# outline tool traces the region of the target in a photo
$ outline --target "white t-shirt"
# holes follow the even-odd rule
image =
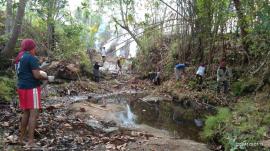
[[[102,56],[106,56],[106,50],[103,48],[102,47],[101,54]]]
[[[202,66],[200,66],[197,71],[196,74],[203,76],[205,75],[205,72],[206,68]]]

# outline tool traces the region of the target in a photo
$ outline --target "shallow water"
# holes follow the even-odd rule
[[[159,102],[153,103],[141,101],[138,99],[142,95],[132,95],[137,93],[135,92],[128,92],[122,93],[118,93],[94,95],[94,97],[99,100],[105,99],[109,104],[118,104],[123,107],[124,110],[116,113],[115,114],[121,126],[129,128],[134,128],[139,127],[139,125],[143,124],[162,130],[168,131],[171,137],[194,140],[202,143],[202,139],[200,137],[200,133],[202,130],[203,124],[203,120],[205,116],[210,114],[210,111],[199,111],[191,106],[184,106],[181,104],[177,104],[169,102]],[[75,97],[70,97],[74,100],[85,100],[88,96],[77,96]]]
[[[136,115],[136,123],[139,124],[146,124],[155,128],[157,128],[163,130],[168,130],[172,137],[174,137],[184,139],[189,139],[197,141],[202,141],[199,134],[202,129],[202,120],[205,116],[201,113],[197,113],[194,109],[182,107],[183,106],[172,104],[174,103],[168,103],[162,102],[164,103],[151,104],[139,101],[135,101],[130,104],[132,112]]]
[[[208,111],[201,111],[199,112],[194,109],[185,107],[171,103],[161,102],[163,103],[155,103],[155,104],[139,101],[132,101],[128,102],[122,102],[123,106],[125,106],[125,111],[119,112],[117,116],[122,126],[131,128],[135,128],[142,124],[148,125],[155,128],[162,130],[168,131],[171,137],[194,140],[199,142],[203,142],[200,137],[200,133],[202,130],[204,116],[211,113]]]

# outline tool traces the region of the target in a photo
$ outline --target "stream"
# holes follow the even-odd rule
[[[178,106],[172,103],[167,103],[163,102],[156,104],[150,104],[145,102],[137,101],[133,101],[129,103],[125,104],[125,110],[119,113],[119,118],[123,126],[130,127],[137,127],[142,124],[147,125],[160,130],[169,132],[169,135],[174,138],[187,139],[193,140],[198,142],[202,142],[199,134],[203,126],[203,122],[204,114],[196,113],[193,109],[184,107],[179,105]]]
[[[155,129],[168,133],[169,137],[173,138],[186,139],[193,140],[199,142],[203,142],[200,137],[200,133],[202,130],[203,125],[203,121],[204,117],[212,112],[203,110],[202,111],[198,111],[189,106],[185,106],[182,104],[178,104],[171,102],[162,101],[156,102],[149,102],[141,101],[141,97],[146,95],[142,93],[137,94],[131,91],[129,92],[125,92],[110,94],[95,95],[94,97],[98,100],[97,104],[101,104],[104,98],[107,102],[107,108],[111,105],[117,105],[120,110],[112,111],[113,117],[112,119],[121,127],[133,129],[139,129],[147,132],[148,129],[144,126],[149,126]],[[77,101],[81,99],[83,100],[87,98],[87,96],[76,96],[71,98]]]

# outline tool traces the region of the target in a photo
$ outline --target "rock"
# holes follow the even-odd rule
[[[98,121],[94,120],[90,119],[92,120],[87,120],[86,123],[86,125],[90,127],[95,130],[99,129],[100,130],[104,129],[103,128],[103,127]]]
[[[79,144],[83,144],[83,138],[81,137],[76,137],[75,139]]]
[[[108,127],[110,128],[106,128],[102,130],[106,133],[111,133],[116,132],[120,129],[117,127]]]
[[[68,118],[58,115],[60,116],[56,116],[55,119],[57,121],[64,121]]]
[[[142,101],[147,102],[152,102],[167,101],[172,101],[173,100],[172,97],[168,96],[154,96],[148,95],[150,96],[147,96],[141,99]]]
[[[72,126],[70,124],[66,123],[65,122],[64,127],[67,129],[72,129]]]
[[[113,144],[107,144],[106,147],[107,150],[110,150],[115,149],[115,145]]]
[[[77,73],[80,71],[79,68],[76,67],[75,64],[70,64],[65,67],[72,72]]]
[[[183,93],[181,94],[177,94],[177,97],[176,98],[178,99],[173,101],[180,102],[184,102],[189,101],[187,102],[192,101],[192,98],[187,94]]]
[[[266,140],[264,140],[259,143],[263,145],[261,146],[267,147],[265,148],[270,148],[270,139]]]
[[[1,124],[3,127],[9,127],[9,123],[7,122],[3,122],[5,123]]]
[[[5,141],[9,143],[16,143],[18,140],[18,136],[16,135],[11,135],[7,137]]]
[[[199,119],[194,119],[194,122],[197,127],[202,127],[203,125],[203,120]]]

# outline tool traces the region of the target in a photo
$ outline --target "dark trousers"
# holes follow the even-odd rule
[[[203,77],[202,76],[197,74],[196,77],[196,81],[197,85],[202,85],[203,81]]]
[[[158,78],[155,78],[154,81],[155,86],[156,85],[160,85],[161,83],[159,76]]]
[[[217,93],[220,93],[220,90],[223,86],[224,88],[224,93],[226,94],[228,91],[228,81],[226,80],[224,81],[219,81],[217,87]]]
[[[94,76],[93,77],[95,82],[99,82],[100,80],[100,74],[98,69],[94,69],[93,72]]]
[[[100,80],[99,76],[94,76],[94,80],[95,82],[99,82]]]

